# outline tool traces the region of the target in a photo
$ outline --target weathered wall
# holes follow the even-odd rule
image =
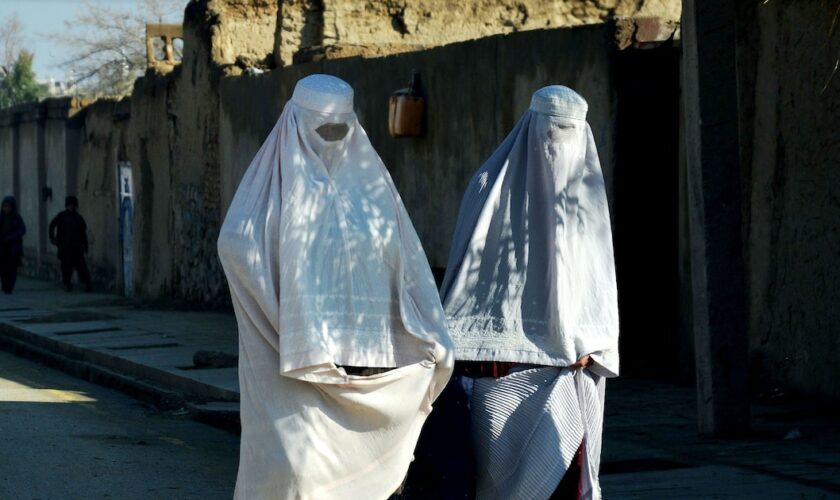
[[[0,113],[0,196],[12,195],[17,196],[17,189],[15,186],[15,179],[17,175],[16,168],[15,156],[17,129],[16,125],[17,121],[15,115],[12,110],[2,110]]]
[[[278,12],[280,0],[204,0],[191,7],[185,19],[194,25],[206,24],[210,26],[210,48],[212,60],[217,64],[233,64],[238,63],[245,66],[270,63],[275,43]]]
[[[273,49],[273,61],[276,66],[291,65],[296,54],[301,48],[321,46],[324,42],[324,0],[285,0],[280,3],[276,25],[275,43]]]
[[[167,103],[167,96],[172,84],[174,73],[163,77],[138,79],[135,84],[131,99],[131,116],[129,127],[128,155],[131,161],[134,181],[135,206],[134,225],[134,260],[135,294],[156,296],[175,291],[167,288],[171,280],[173,262],[170,221],[172,217],[171,198],[171,159],[172,148]]]
[[[747,182],[745,227],[749,304],[749,325],[755,374],[812,395],[840,399],[836,360],[840,355],[840,244],[840,104],[840,76],[835,68],[840,54],[840,30],[832,29],[840,1],[805,2],[773,1],[742,10],[739,50],[742,161]]]
[[[44,185],[50,189],[53,195],[49,198],[41,200],[45,214],[45,223],[49,224],[54,216],[65,209],[65,197],[69,195],[77,195],[76,175],[78,168],[79,148],[81,139],[80,134],[80,120],[68,118],[73,110],[71,100],[67,99],[46,100],[43,105],[46,114],[43,126],[45,135],[43,155],[44,161]],[[57,248],[47,242],[46,247],[46,253],[57,258]],[[91,207],[80,206],[82,209]]]
[[[36,272],[44,265],[44,256],[42,252],[46,249],[45,236],[45,211],[41,199],[41,189],[44,185],[44,162],[43,157],[44,133],[43,124],[44,110],[37,102],[23,107],[21,114],[21,120],[18,125],[19,141],[19,196],[18,201],[19,213],[24,216],[27,227],[27,233],[24,239],[24,252],[26,259],[27,268]]]
[[[298,79],[309,74],[322,72],[342,77],[354,87],[357,113],[374,146],[391,173],[421,238],[433,267],[445,266],[461,196],[471,175],[494,150],[528,106],[532,92],[547,84],[562,83],[577,90],[590,102],[589,121],[593,128],[610,191],[612,187],[614,100],[611,70],[612,25],[536,31],[507,36],[498,36],[418,52],[406,53],[375,59],[349,58],[298,65],[257,76],[226,77],[221,84],[220,142],[222,167],[223,210],[227,207],[239,180],[290,96]],[[387,106],[390,93],[404,85],[413,68],[421,71],[427,102],[427,135],[417,139],[394,139],[387,134]]]
[[[294,59],[295,53],[318,45],[354,47],[349,53],[378,55],[413,50],[419,46],[431,47],[498,34],[534,29],[541,29],[601,23],[608,19],[619,17],[644,16],[657,17],[664,21],[679,22],[681,8],[678,0],[607,0],[595,1],[569,0],[471,0],[454,3],[450,0],[377,0],[357,1],[335,0],[294,0],[281,2],[278,34],[275,58],[278,65],[289,65]]]
[[[150,73],[136,82],[132,96],[128,156],[132,164],[135,186],[134,293],[151,296],[176,295],[209,306],[228,300],[224,279],[215,251],[215,243],[220,225],[218,138],[218,102],[217,83],[222,74],[211,42],[225,36],[219,24],[207,24],[204,20],[218,17],[213,8],[217,1],[191,3],[187,9],[184,28],[185,50],[182,64],[164,77]],[[237,29],[237,24],[227,25],[227,29]]]
[[[68,174],[72,171],[75,175],[75,165],[68,165],[66,151],[66,128],[64,120],[48,118],[44,123],[45,133],[45,148],[43,152],[45,159],[45,174],[44,185],[50,188],[53,196],[43,200],[47,224],[58,213],[64,210],[65,197],[69,194],[76,195],[75,191],[71,194],[72,186],[68,186]],[[47,253],[55,255],[56,251],[55,247],[48,244],[46,249]]]
[[[95,282],[101,283],[111,290],[121,290],[121,249],[119,235],[117,197],[117,162],[126,160],[125,147],[128,124],[126,120],[127,103],[103,99],[86,108],[81,116],[83,140],[78,154],[77,191],[80,204],[80,212],[85,218],[88,228],[89,251],[87,257],[88,266]]]
[[[182,66],[182,75],[190,75],[189,81],[182,77],[175,89],[174,99],[170,107],[170,127],[176,135],[172,156],[172,178],[173,212],[172,234],[178,236],[173,242],[175,263],[172,286],[185,298],[201,302],[209,306],[229,300],[222,270],[216,254],[216,242],[221,219],[219,149],[219,108],[218,85],[221,74],[216,60],[208,49],[214,49],[218,33],[213,29],[214,38],[209,47],[203,41],[207,39],[206,25],[196,21],[190,21],[189,11],[185,23],[185,44],[191,44]],[[244,28],[234,24],[223,31],[240,32],[239,39]],[[269,18],[276,16],[276,8]],[[272,2],[252,2],[262,4]]]
[[[277,44],[285,13],[279,8],[304,4],[271,0],[200,0],[189,3],[185,15],[183,63],[167,74],[153,69],[136,82],[130,101],[130,120],[118,125],[103,107],[94,107],[86,114],[81,149],[74,145],[77,133],[41,116],[30,129],[24,119],[5,140],[18,143],[20,179],[32,171],[41,175],[19,182],[25,210],[34,209],[32,232],[37,236],[27,241],[39,258],[52,256],[44,244],[45,224],[62,203],[77,175],[83,215],[88,204],[107,207],[91,217],[91,266],[102,279],[119,287],[119,277],[106,277],[120,268],[118,219],[114,177],[117,161],[128,160],[132,166],[135,191],[133,287],[136,294],[148,296],[178,296],[210,307],[228,300],[225,281],[214,249],[223,210],[222,199],[230,199],[242,172],[300,76],[316,71],[332,72],[355,84],[359,97],[359,113],[374,142],[389,165],[428,246],[433,265],[443,266],[461,192],[471,172],[488,156],[528,104],[531,93],[541,85],[559,81],[577,87],[593,104],[591,114],[609,176],[612,163],[612,103],[609,63],[613,26],[500,37],[383,59],[367,60],[357,58],[289,67],[260,76],[230,78],[228,101],[220,106],[219,81],[251,64],[263,64]],[[413,68],[421,69],[429,98],[429,135],[419,140],[396,141],[387,135],[385,120],[388,94],[405,83]],[[332,2],[324,8],[343,18],[334,28],[367,43],[380,39],[372,26],[352,25],[349,3]],[[41,187],[53,183],[53,199],[44,205],[37,201]],[[483,2],[475,14],[495,19]],[[436,10],[441,5],[419,2],[415,6]],[[325,40],[309,26],[311,41]],[[366,13],[372,23],[380,11],[374,9]],[[305,3],[318,15],[318,1]],[[545,46],[570,48],[546,53]],[[74,168],[72,155],[82,158]],[[446,185],[445,194],[433,194]],[[60,159],[61,143],[67,153]],[[220,121],[219,111],[229,116]]]

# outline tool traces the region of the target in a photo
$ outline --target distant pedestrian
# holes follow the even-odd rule
[[[2,285],[2,289],[5,294],[12,294],[16,280],[18,269],[22,262],[23,251],[22,238],[26,232],[26,228],[22,218],[18,213],[16,199],[12,196],[6,196],[2,202],[2,209],[0,209],[0,281]]]
[[[91,290],[91,280],[84,256],[88,250],[87,230],[85,220],[78,212],[78,199],[74,196],[66,196],[65,211],[59,213],[51,222],[49,226],[50,242],[58,247],[58,257],[61,263],[62,280],[67,291],[72,291],[72,275],[75,268],[80,282],[84,284],[86,292]]]

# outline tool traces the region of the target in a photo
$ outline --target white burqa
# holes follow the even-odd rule
[[[239,468],[235,497],[244,499],[329,498],[354,499],[386,498],[399,486],[407,470],[422,425],[452,369],[451,345],[435,284],[421,245],[392,181],[353,112],[353,89],[339,78],[315,74],[300,81],[275,126],[247,170],[225,218],[218,243],[219,254],[228,280],[239,327],[239,369],[242,431]],[[362,376],[348,374],[344,366],[394,368],[376,375]]]
[[[547,498],[554,491],[580,445],[584,441],[583,498],[599,498],[598,476],[603,409],[603,377],[618,375],[618,312],[611,229],[604,180],[590,127],[585,120],[588,107],[583,97],[563,86],[549,86],[534,93],[530,107],[504,141],[473,177],[463,198],[441,294],[458,360],[513,362],[519,365],[506,378],[477,378],[472,386],[471,407],[478,478],[477,491],[479,498]],[[570,371],[567,367],[587,354],[595,361],[588,369]]]

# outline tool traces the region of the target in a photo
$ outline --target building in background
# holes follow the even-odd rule
[[[60,97],[73,96],[76,91],[75,85],[71,78],[64,81],[57,81],[50,77],[47,81],[39,81],[40,84],[44,86],[49,97]]]

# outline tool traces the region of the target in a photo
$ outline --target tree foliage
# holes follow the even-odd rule
[[[32,68],[33,62],[33,55],[25,50],[21,50],[18,54],[17,58],[8,73],[0,79],[0,108],[5,108],[14,105],[38,100],[46,96],[47,92],[43,85],[39,84],[36,80],[35,74]]]

